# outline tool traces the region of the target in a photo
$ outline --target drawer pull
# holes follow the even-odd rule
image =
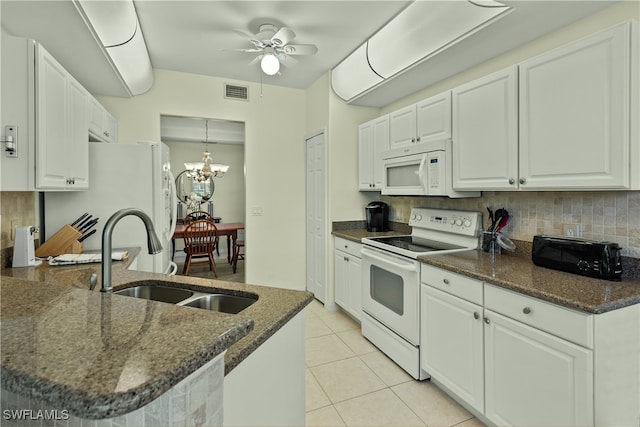
[[[523,309],[523,313],[525,314],[529,314],[531,313],[531,309],[530,307],[526,307]]]
[[[447,285],[450,283],[448,279],[444,278],[446,279],[443,279],[444,284],[448,284]]]
[[[474,312],[473,315],[476,320],[480,318],[480,316],[478,312]]]
[[[487,324],[490,324],[490,320],[489,318],[485,316],[484,318],[484,322]]]

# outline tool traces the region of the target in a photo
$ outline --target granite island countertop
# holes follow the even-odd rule
[[[536,266],[529,258],[504,254],[498,256],[496,262],[492,263],[489,254],[478,250],[472,250],[458,253],[420,257],[421,262],[448,270],[527,295],[585,312],[598,314],[640,303],[640,281],[633,278],[625,278],[621,281],[612,281],[592,278]]]
[[[131,257],[125,261],[113,262],[112,282],[115,290],[150,281],[163,281],[168,285],[205,291],[257,297],[257,301],[237,315],[228,314],[99,292],[100,282],[94,291],[88,290],[89,279],[94,272],[100,277],[100,263],[72,266],[47,266],[1,270],[1,325],[2,387],[13,392],[49,402],[55,406],[68,409],[77,417],[94,419],[112,417],[127,413],[146,405],[225,350],[225,373],[229,372],[306,306],[314,297],[308,292],[182,276],[171,276],[127,270],[139,250],[130,248]],[[133,367],[137,374],[130,375]]]

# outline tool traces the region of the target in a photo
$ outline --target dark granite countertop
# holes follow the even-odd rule
[[[133,286],[133,282],[162,281],[168,285],[205,291],[259,297],[255,303],[237,315],[227,314],[99,292],[100,282],[92,292],[87,289],[92,272],[100,276],[100,263],[53,267],[46,265],[2,270],[0,279],[1,303],[1,325],[2,387],[16,393],[44,400],[55,406],[66,408],[80,418],[107,418],[127,413],[146,405],[226,349],[225,372],[229,372],[307,305],[314,297],[308,292],[181,276],[172,276],[126,270],[139,250],[130,248],[131,256],[127,261],[113,262],[112,282],[115,290]],[[125,374],[132,368],[145,375],[138,377]]]
[[[528,258],[504,254],[498,256],[495,263],[491,262],[489,254],[478,250],[452,254],[423,257],[418,258],[422,262],[471,277],[524,294],[571,308],[590,313],[598,314],[640,303],[640,281],[630,278],[618,282],[598,279],[567,273],[537,266]]]

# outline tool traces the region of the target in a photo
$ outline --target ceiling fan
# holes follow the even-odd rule
[[[239,29],[234,29],[234,31],[247,39],[253,44],[254,48],[240,49],[234,49],[232,50],[250,53],[260,53],[249,65],[260,61],[262,71],[268,75],[274,75],[278,73],[281,64],[289,67],[295,65],[298,61],[290,56],[303,55],[314,55],[319,49],[313,44],[288,44],[297,36],[290,28],[284,27],[278,29],[275,25],[269,24],[262,24],[259,28],[259,32],[254,35]]]

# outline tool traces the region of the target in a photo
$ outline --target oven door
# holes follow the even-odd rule
[[[427,157],[426,153],[383,159],[383,182],[381,192],[384,195],[427,195],[427,177],[425,169],[425,165],[427,161]]]
[[[365,312],[391,330],[415,346],[419,346],[419,261],[367,247],[363,247],[361,251],[362,259],[362,305]]]

